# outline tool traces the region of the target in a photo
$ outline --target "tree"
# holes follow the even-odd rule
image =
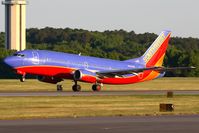
[[[81,53],[83,55],[99,57],[104,58],[109,58],[119,60],[123,60],[135,58],[140,56],[144,54],[144,53],[149,47],[153,42],[156,39],[157,35],[152,33],[137,34],[133,31],[129,32],[123,30],[107,31],[101,32],[95,31],[91,31],[79,29],[75,29],[65,28],[66,29],[57,28],[45,27],[47,28],[39,29],[35,28],[27,29],[27,49],[42,49],[73,53],[77,54]],[[165,58],[164,62],[164,66],[170,67],[187,66],[194,66],[198,68],[193,71],[179,71],[167,73],[167,76],[199,76],[199,38],[186,38],[172,37]],[[0,33],[0,56],[1,62],[4,57],[12,54],[15,51],[9,51],[4,49],[5,39],[5,33]],[[3,72],[3,75],[6,75],[2,66],[0,68],[0,72]]]
[[[1,32],[0,35],[0,48],[4,48],[5,46],[5,33]]]

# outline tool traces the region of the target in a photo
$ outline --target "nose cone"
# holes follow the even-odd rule
[[[11,67],[14,67],[14,59],[12,57],[8,57],[4,59],[3,62],[7,65]]]

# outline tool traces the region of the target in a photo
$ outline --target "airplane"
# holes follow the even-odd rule
[[[81,86],[76,82],[87,82],[93,84],[92,89],[94,91],[100,91],[103,84],[112,84],[116,85],[121,84],[129,84],[147,81],[163,77],[167,71],[180,70],[189,69],[193,69],[196,67],[176,67],[168,68],[162,66],[165,55],[171,35],[171,31],[163,30],[157,38],[148,49],[141,57],[136,58],[122,61],[87,56],[83,56],[74,54],[44,50],[26,50],[17,52],[10,56],[4,59],[4,63],[11,67],[17,74],[21,75],[20,81],[24,83],[26,74],[36,75],[39,81],[48,83],[57,84],[57,89],[62,89],[62,85],[58,84],[65,79],[70,79],[74,81],[74,85],[72,86],[72,90],[76,92],[81,91]]]

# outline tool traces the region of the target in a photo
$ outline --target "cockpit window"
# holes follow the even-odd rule
[[[14,54],[13,55],[13,56],[24,57],[25,55],[24,54],[16,53]]]

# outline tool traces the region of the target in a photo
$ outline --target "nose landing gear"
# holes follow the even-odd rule
[[[25,76],[27,75],[23,74],[24,75],[20,76],[20,82],[25,82]]]
[[[62,90],[63,92],[63,86],[59,84],[58,86],[57,84],[57,91],[61,92]]]

